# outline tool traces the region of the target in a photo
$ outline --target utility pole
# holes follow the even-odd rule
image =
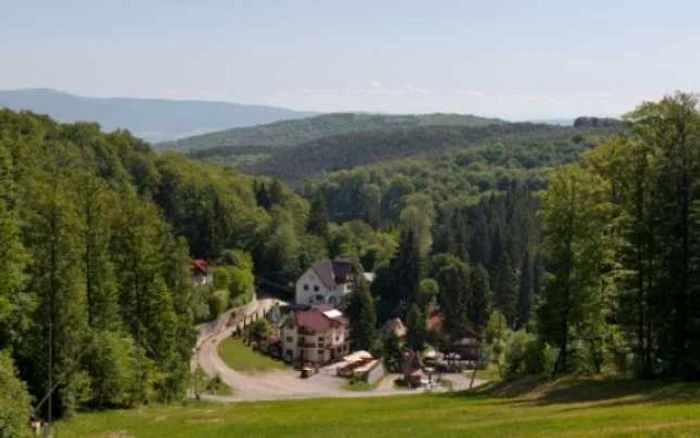
[[[48,388],[49,392],[48,397],[48,402],[47,423],[45,429],[45,437],[50,438],[51,436],[52,414],[52,395],[53,391],[52,372],[53,350],[53,346],[52,333],[53,332],[51,316],[49,316],[48,321],[48,338],[49,342],[48,351]]]

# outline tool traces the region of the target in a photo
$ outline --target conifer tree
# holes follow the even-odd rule
[[[311,204],[311,207],[307,224],[307,231],[320,237],[324,238],[328,237],[330,220],[327,212],[325,199],[322,192],[318,191]]]
[[[520,278],[518,295],[516,323],[515,324],[516,329],[519,329],[525,326],[528,322],[530,318],[531,308],[532,303],[533,275],[529,253],[526,252],[523,256],[522,266],[520,270]]]
[[[410,348],[416,351],[421,351],[424,346],[427,327],[427,322],[425,313],[421,309],[418,303],[412,303],[409,307],[406,318],[407,338],[407,343]]]
[[[420,283],[422,272],[422,260],[416,234],[410,228],[402,231],[398,249],[391,262],[388,274],[389,278],[386,287],[386,293],[382,298],[386,300],[388,308],[391,308],[394,316],[405,317],[407,311],[410,304],[419,300],[420,294]]]
[[[346,309],[346,313],[350,321],[351,337],[356,348],[366,350],[370,350],[373,346],[377,338],[377,332],[376,327],[377,323],[376,312],[374,301],[371,295],[368,282],[361,276],[356,285],[356,290],[350,297]]]
[[[441,308],[445,317],[445,324],[447,332],[452,339],[460,339],[468,334],[470,324],[469,321],[469,274],[468,265],[453,257],[440,269],[436,276],[440,288],[441,302]]]
[[[483,266],[479,265],[470,269],[469,274],[469,284],[468,288],[469,294],[468,307],[467,305],[469,321],[479,337],[485,328],[489,318],[491,306],[491,293],[488,280],[488,274]]]

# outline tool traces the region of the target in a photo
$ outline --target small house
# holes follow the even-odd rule
[[[213,284],[213,267],[206,261],[202,259],[195,259],[192,263],[192,267],[193,283],[198,286],[205,285]]]

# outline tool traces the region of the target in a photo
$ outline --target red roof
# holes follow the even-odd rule
[[[428,319],[427,325],[429,331],[441,331],[443,327],[444,323],[444,316],[440,313],[435,311]]]
[[[329,330],[333,327],[341,326],[345,326],[349,323],[344,316],[330,317],[324,313],[333,309],[332,306],[315,306],[310,309],[305,311],[299,311],[295,312],[294,319],[295,324],[299,327],[302,327],[315,332],[324,332]]]
[[[201,259],[196,259],[194,260],[193,261],[193,269],[201,273],[206,274],[208,271],[208,264],[205,260]]]

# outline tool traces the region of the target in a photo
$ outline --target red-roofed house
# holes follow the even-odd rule
[[[213,269],[208,262],[202,259],[195,259],[192,263],[192,269],[193,281],[195,285],[205,285],[213,283]]]
[[[349,351],[349,323],[342,313],[328,305],[317,305],[308,310],[299,310],[288,316],[282,325],[280,331],[280,337],[282,342],[283,358],[289,362],[295,363],[321,365],[342,359]]]
[[[337,307],[341,302],[342,297],[352,292],[356,274],[353,263],[349,261],[340,259],[336,259],[332,261],[327,260],[314,263],[296,282],[296,293],[295,295],[296,303],[302,305],[329,304]]]

